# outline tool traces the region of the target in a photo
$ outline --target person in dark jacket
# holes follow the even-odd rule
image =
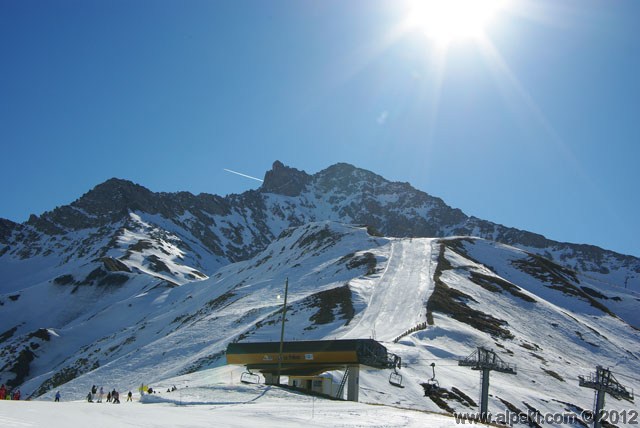
[[[61,397],[60,392],[61,391],[57,391],[55,395],[54,403],[55,402],[59,402]]]
[[[127,395],[127,400],[125,401],[129,402],[127,401],[132,401],[132,393],[130,390]]]

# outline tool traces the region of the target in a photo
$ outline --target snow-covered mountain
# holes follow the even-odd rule
[[[81,399],[92,384],[135,386],[222,365],[228,342],[274,340],[279,336],[279,299],[286,277],[290,285],[286,335],[288,339],[350,338],[375,337],[404,359],[405,389],[397,389],[387,383],[389,374],[369,369],[361,378],[363,401],[436,411],[469,410],[477,398],[478,374],[455,364],[479,345],[495,349],[505,361],[519,365],[518,376],[492,376],[491,406],[552,411],[590,408],[593,391],[577,388],[577,375],[593,372],[596,364],[611,367],[622,383],[633,384],[640,369],[640,318],[637,314],[639,259],[592,247],[555,243],[536,235],[471,218],[424,193],[345,164],[336,165],[313,176],[275,163],[260,190],[229,196],[154,193],[133,183],[113,179],[94,188],[75,202],[19,224],[0,221],[0,319],[0,381],[23,389],[23,394],[48,398],[52,389],[64,384],[65,393]],[[438,379],[446,393],[426,399],[419,384],[431,377],[430,364],[435,361]]]
[[[25,224],[17,224],[7,220],[0,220],[0,268],[4,278],[0,292],[15,291],[43,280],[71,274],[68,263],[91,263],[104,258],[119,259],[126,267],[179,284],[201,279],[225,265],[250,258],[260,252],[287,228],[327,220],[349,224],[367,225],[384,236],[401,237],[428,237],[473,236],[507,244],[535,253],[606,283],[636,290],[640,289],[640,259],[587,245],[554,242],[534,233],[506,227],[467,215],[445,204],[442,200],[415,189],[407,183],[390,182],[371,172],[346,164],[337,164],[313,175],[285,166],[276,160],[260,189],[226,197],[204,194],[195,196],[187,192],[171,193],[154,193],[143,187],[125,180],[111,179],[97,186],[74,202],[38,216],[32,215]],[[119,271],[125,267],[105,266],[107,271]],[[74,282],[82,282],[86,278],[74,278]]]

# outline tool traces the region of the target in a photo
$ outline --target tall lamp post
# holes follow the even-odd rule
[[[282,316],[281,331],[280,340],[279,353],[277,373],[277,384],[280,385],[280,380],[282,364],[283,354],[283,344],[285,324],[287,306],[288,286],[288,278],[286,278],[285,283],[285,287],[284,302],[282,310]]]

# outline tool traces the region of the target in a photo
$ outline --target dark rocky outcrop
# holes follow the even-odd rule
[[[7,243],[13,232],[21,227],[19,224],[7,219],[0,218],[0,245]]]
[[[307,184],[311,181],[312,177],[303,171],[286,166],[279,161],[273,163],[272,169],[265,174],[264,182],[261,187],[261,191],[267,193],[274,193],[289,196],[298,196],[305,188]]]

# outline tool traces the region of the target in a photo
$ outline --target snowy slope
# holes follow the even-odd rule
[[[622,383],[632,387],[637,381],[637,371],[640,360],[640,332],[582,291],[580,286],[596,286],[582,282],[574,285],[572,278],[575,273],[517,249],[481,240],[443,240],[437,274],[443,284],[465,296],[449,291],[438,296],[441,302],[431,301],[433,324],[409,340],[413,344],[423,343],[432,348],[434,356],[441,357],[443,366],[466,352],[461,346],[484,346],[494,349],[505,361],[517,365],[519,373],[515,376],[496,374],[491,381],[493,397],[489,408],[504,408],[503,399],[526,412],[527,404],[543,412],[563,411],[570,407],[564,402],[591,409],[593,391],[577,387],[577,376],[594,372],[596,364],[611,368]],[[446,376],[452,376],[460,390],[477,390],[478,374],[456,365],[439,370]],[[621,409],[638,407],[610,399],[608,405]],[[627,300],[636,298],[626,294]]]
[[[241,428],[255,426],[268,428],[297,427],[424,427],[442,428],[456,426],[455,421],[452,417],[389,407],[322,399],[263,385],[244,385],[232,382],[231,378],[239,375],[228,370],[209,370],[194,376],[185,376],[168,380],[157,387],[163,391],[174,385],[180,386],[177,391],[146,397],[144,403],[140,402],[136,392],[132,403],[123,402],[119,405],[66,401],[64,394],[60,403],[41,401],[0,401],[0,422],[5,426],[62,428],[84,426],[105,427],[135,426],[207,428],[212,426],[235,427]]]
[[[391,240],[388,246],[387,263],[378,278],[361,278],[351,282],[350,286],[366,303],[362,311],[351,324],[342,328],[344,335],[338,337],[342,339],[353,339],[371,336],[379,340],[388,342],[404,332],[425,321],[427,300],[432,291],[432,267],[435,263],[431,253],[435,240],[431,239]]]
[[[145,376],[156,377],[186,371],[209,363],[225,349],[228,341],[241,335],[256,337],[268,335],[280,303],[275,297],[282,292],[285,276],[291,277],[291,302],[296,302],[291,314],[297,311],[310,317],[319,311],[317,300],[329,300],[321,291],[342,287],[346,306],[350,300],[350,292],[344,286],[349,280],[365,273],[376,260],[358,253],[363,249],[375,248],[387,240],[369,237],[364,230],[338,225],[316,224],[294,230],[270,246],[258,258],[223,268],[209,280],[189,283],[177,288],[165,282],[151,281],[142,276],[132,279],[126,286],[110,290],[93,287],[66,288],[41,286],[51,294],[42,300],[42,290],[24,291],[17,300],[6,299],[2,311],[15,322],[14,331],[4,337],[0,356],[9,367],[17,353],[24,351],[34,356],[33,362],[23,365],[32,380],[21,386],[28,391],[42,392],[58,382],[94,369],[109,371],[119,369],[124,360],[128,365],[139,366]],[[310,330],[303,325],[296,334],[303,337],[329,327],[330,321],[320,320]],[[66,314],[74,306],[63,304],[72,294],[83,304],[70,315]],[[168,360],[166,370],[160,356],[177,354],[181,357],[180,364]],[[46,334],[36,340],[31,336],[41,328],[50,329],[55,335]],[[35,311],[46,315],[38,319],[27,315]],[[14,377],[11,373],[5,373],[4,382]],[[211,331],[216,331],[216,341],[211,340]],[[266,325],[262,328],[255,327],[261,321]],[[123,369],[122,376],[130,375]]]
[[[25,393],[44,393],[41,398],[49,401],[57,388],[69,399],[82,399],[92,384],[135,390],[140,383],[165,387],[181,375],[198,382],[204,368],[217,367],[229,376],[225,383],[237,385],[241,368],[225,367],[224,351],[229,342],[276,340],[279,336],[279,312],[285,279],[290,280],[286,339],[358,338],[375,337],[403,359],[404,389],[388,384],[389,371],[362,370],[360,401],[437,412],[478,410],[455,391],[460,391],[478,404],[478,373],[457,365],[457,361],[472,353],[478,345],[494,349],[502,359],[519,367],[517,376],[492,374],[490,409],[498,412],[508,405],[526,411],[528,405],[542,412],[570,411],[591,408],[593,391],[577,387],[577,375],[588,375],[599,364],[610,367],[622,384],[633,385],[640,369],[640,333],[580,287],[600,290],[597,285],[578,278],[576,273],[513,247],[477,239],[391,239],[367,235],[366,230],[324,221],[289,230],[253,259],[224,267],[207,279],[174,287],[140,283],[134,292],[103,298],[104,309],[87,318],[78,318],[55,331],[48,341],[32,337],[39,345],[28,379],[21,386]],[[436,376],[444,393],[434,398],[425,397],[420,383],[431,377],[431,362],[436,363]],[[639,407],[610,399],[607,404],[622,409]],[[620,305],[636,296],[619,291]],[[75,370],[76,379],[54,385]],[[24,296],[14,303],[35,304]],[[339,382],[341,372],[330,373]],[[56,360],[52,353],[66,356]]]

